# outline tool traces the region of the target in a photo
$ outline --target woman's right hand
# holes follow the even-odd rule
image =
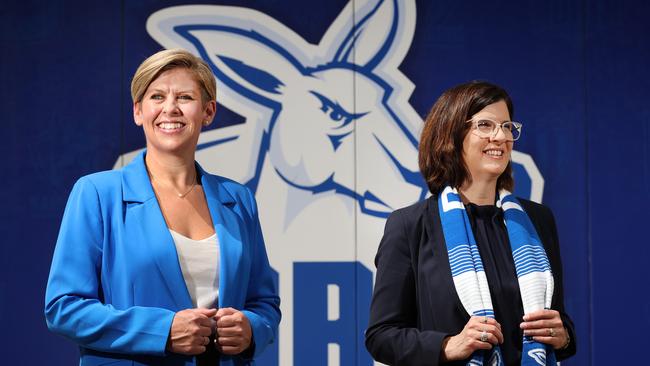
[[[173,319],[167,346],[167,350],[176,353],[188,355],[196,355],[205,352],[207,346],[210,342],[210,335],[213,334],[215,327],[214,317],[217,313],[217,309],[186,309],[176,313]]]
[[[501,330],[501,326],[494,318],[472,316],[462,331],[457,335],[445,338],[442,347],[442,362],[467,359],[473,353],[477,350],[482,349],[487,350],[498,344],[503,343],[503,335]],[[483,332],[487,334],[487,341],[480,340]]]

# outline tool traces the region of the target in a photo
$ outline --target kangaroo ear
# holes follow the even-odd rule
[[[414,25],[415,22],[404,22],[404,14],[415,14],[415,9],[412,1],[396,0],[369,0],[356,2],[354,11],[358,20],[346,36],[336,54],[338,61],[352,63],[372,70],[376,68],[385,58],[390,53],[398,52],[402,53],[397,58],[401,61],[409,47],[401,47],[402,42],[410,46],[410,40],[403,40],[404,36],[414,33],[405,31],[404,26]],[[390,59],[395,59],[395,55],[391,55]],[[350,51],[354,48],[354,52]]]
[[[302,76],[303,65],[284,47],[280,43],[268,38],[263,34],[269,34],[269,30],[255,29],[263,26],[283,26],[273,19],[259,12],[250,9],[222,6],[180,6],[161,10],[153,14],[147,21],[147,30],[159,43],[168,48],[180,47],[196,51],[199,55],[210,63],[219,83],[248,98],[264,105],[275,104],[282,101],[284,87]]]

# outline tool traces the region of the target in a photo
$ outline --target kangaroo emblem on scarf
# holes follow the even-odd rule
[[[529,357],[535,361],[538,365],[542,366],[546,365],[546,351],[542,348],[537,348],[531,350],[527,353]]]
[[[293,349],[299,340],[317,336],[307,332],[323,333],[293,320],[297,314],[294,305],[299,289],[294,288],[297,263],[356,263],[369,280],[352,284],[352,296],[358,296],[352,314],[327,317],[327,325],[353,318],[347,329],[359,333],[349,338],[350,346],[331,339],[326,344],[339,343],[341,361],[356,357],[362,364],[373,363],[359,342],[366,325],[372,281],[373,260],[387,216],[395,209],[423,199],[428,190],[419,173],[417,158],[418,133],[423,120],[408,102],[415,86],[398,69],[410,47],[415,29],[415,0],[363,0],[348,3],[326,31],[317,45],[309,43],[291,29],[266,14],[245,7],[196,5],[169,7],[153,13],[147,21],[147,33],[165,48],[184,48],[200,56],[208,62],[217,78],[219,103],[243,117],[244,123],[202,132],[195,157],[207,170],[245,183],[255,193],[271,265],[278,272],[283,315],[280,331],[279,360],[282,365],[296,364],[301,351]],[[513,150],[512,156],[515,173],[526,177],[522,195],[541,202],[544,182],[531,157]],[[118,165],[135,155],[136,150],[118,159]],[[338,283],[341,300],[346,289]],[[347,353],[351,348],[360,353],[358,357]]]

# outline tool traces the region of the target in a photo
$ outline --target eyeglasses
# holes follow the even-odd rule
[[[492,138],[497,135],[499,126],[504,134],[507,141],[517,141],[521,135],[522,123],[511,121],[507,121],[500,123],[486,118],[482,118],[477,120],[471,119],[465,122],[468,123],[472,122],[474,131],[476,131],[476,135],[482,138]]]

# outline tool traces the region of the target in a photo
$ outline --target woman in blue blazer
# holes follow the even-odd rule
[[[49,329],[76,342],[80,348],[80,365],[237,365],[248,364],[276,339],[280,318],[279,299],[266,253],[254,197],[247,188],[233,181],[207,173],[193,160],[201,128],[212,122],[216,108],[216,83],[208,64],[184,50],[166,50],[151,56],[136,71],[131,87],[135,122],[144,128],[148,148],[121,170],[102,172],[83,177],[74,186],[64,213],[46,291],[45,314]]]

